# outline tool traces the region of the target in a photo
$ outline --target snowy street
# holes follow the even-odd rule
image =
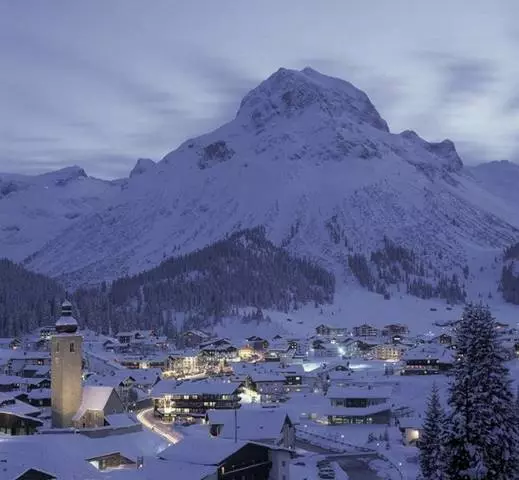
[[[153,416],[153,408],[149,408],[144,410],[143,410],[137,414],[137,419],[142,425],[168,441],[173,444],[177,443],[183,438],[181,434],[172,430],[171,425],[161,421]]]

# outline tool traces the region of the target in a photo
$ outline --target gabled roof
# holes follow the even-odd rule
[[[201,465],[212,465],[217,466],[224,462],[227,458],[238,451],[245,446],[248,442],[241,441],[235,442],[227,439],[195,436],[197,438],[185,437],[181,442],[172,445],[159,453],[159,458],[167,460],[177,460],[189,463]]]
[[[82,401],[80,406],[73,418],[73,420],[79,420],[87,411],[91,410],[102,411],[105,407],[113,391],[116,394],[112,386],[93,386],[89,385],[84,387],[83,386]]]
[[[261,440],[278,439],[286,422],[292,423],[286,411],[282,409],[247,409],[243,408],[236,411],[236,418],[234,410],[212,410],[208,411],[208,422],[212,425],[222,425],[222,429],[219,436],[225,439],[234,439],[235,431],[235,417],[237,420],[237,438],[240,440]]]
[[[409,360],[421,360],[425,359],[438,360],[450,363],[454,361],[454,352],[450,349],[446,348],[442,345],[432,343],[430,344],[423,344],[409,350],[403,355],[402,360],[406,361]]]

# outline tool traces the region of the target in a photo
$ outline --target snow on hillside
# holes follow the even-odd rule
[[[333,305],[326,305],[316,308],[312,305],[307,305],[298,310],[287,313],[270,310],[263,310],[264,316],[270,318],[270,322],[262,321],[260,327],[255,321],[243,322],[236,318],[228,318],[211,328],[216,335],[238,341],[252,335],[260,335],[266,338],[271,338],[278,334],[286,336],[306,337],[317,326],[324,323],[334,326],[346,327],[350,329],[364,323],[368,323],[380,328],[391,323],[402,323],[409,326],[411,334],[416,335],[426,334],[432,330],[435,334],[441,332],[441,327],[434,327],[435,322],[441,323],[458,319],[463,311],[463,305],[449,306],[439,300],[424,300],[406,295],[388,300],[384,300],[383,296],[374,294],[358,287],[342,287],[337,292]],[[485,298],[472,297],[468,299],[476,302],[481,301],[489,305],[493,314],[497,320],[515,327],[519,325],[519,315],[517,306],[504,303],[498,296],[491,299]],[[241,313],[247,313],[244,308]]]
[[[30,268],[56,276],[71,272],[73,282],[97,281],[140,271],[158,264],[163,258],[203,247],[239,229],[265,225],[270,239],[296,254],[311,257],[349,281],[346,256],[351,252],[368,251],[381,245],[384,235],[416,252],[445,272],[458,271],[474,258],[495,254],[519,236],[519,219],[511,210],[502,215],[504,200],[495,196],[465,171],[451,141],[429,144],[410,131],[393,135],[365,94],[347,82],[325,76],[311,69],[300,71],[281,69],[245,97],[235,119],[210,133],[187,141],[156,165],[133,177],[110,205],[86,216],[39,251],[27,264]]]
[[[35,176],[11,174],[0,174],[0,256],[20,261],[44,246],[47,241],[51,240],[87,215],[91,214],[104,205],[106,201],[120,190],[116,184],[87,176],[84,170],[78,167],[70,167],[53,172]]]

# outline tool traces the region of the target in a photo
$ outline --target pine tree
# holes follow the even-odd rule
[[[439,480],[443,479],[443,437],[445,425],[445,414],[440,403],[439,392],[436,383],[434,383],[432,389],[428,402],[425,419],[423,426],[423,432],[420,441],[420,453],[419,457],[421,472],[424,480]]]
[[[519,430],[518,415],[508,370],[504,365],[504,352],[498,340],[496,322],[488,308],[478,305],[468,305],[457,328],[457,352],[459,357],[454,368],[454,376],[449,393],[449,405],[451,410],[447,419],[447,426],[445,434],[445,478],[451,480],[510,480],[519,478]]]

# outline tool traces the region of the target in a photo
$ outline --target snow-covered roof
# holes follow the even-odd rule
[[[10,413],[18,415],[27,416],[31,416],[36,415],[41,413],[40,409],[21,401],[16,400],[14,404],[11,404],[0,407],[0,412],[6,413]]]
[[[87,411],[92,410],[100,411],[104,409],[110,396],[114,390],[111,386],[96,386],[88,385],[83,387],[82,396],[82,401],[80,406],[73,418],[75,420],[79,420]]]
[[[120,413],[118,414],[110,414],[105,416],[105,419],[111,427],[125,427],[134,425],[138,423],[136,419],[131,415],[127,413]]]
[[[284,383],[286,379],[286,377],[280,374],[272,373],[257,373],[255,372],[250,374],[250,376],[251,380],[255,383],[270,382],[280,382]]]
[[[51,389],[32,389],[28,394],[28,398],[31,399],[37,400],[38,399],[46,399],[51,398]]]
[[[410,360],[420,360],[424,359],[439,360],[443,362],[449,362],[449,363],[454,361],[454,353],[452,349],[447,348],[443,345],[434,343],[428,344],[422,344],[415,347],[406,351],[401,359],[405,361]]]
[[[196,436],[196,438],[190,437],[186,437],[180,442],[172,445],[160,453],[158,457],[168,460],[177,460],[189,463],[201,465],[218,465],[231,455],[245,446],[247,442],[241,441],[235,442],[228,439]]]
[[[22,377],[11,375],[0,375],[0,385],[5,385],[22,384],[24,379]]]
[[[279,438],[284,424],[288,416],[287,411],[282,409],[251,409],[241,408],[236,411],[236,418],[234,410],[212,410],[208,411],[208,416],[209,424],[213,425],[223,425],[222,429],[220,433],[220,438],[234,439],[235,431],[235,417],[237,420],[237,438],[240,440],[260,440],[275,439]]]
[[[341,399],[381,399],[386,399],[391,397],[392,391],[392,387],[376,387],[370,388],[348,387],[336,387],[334,386],[329,388],[327,395],[328,398]]]
[[[189,395],[194,394],[208,394],[225,394],[229,395],[233,393],[239,388],[239,384],[232,382],[226,382],[210,379],[212,380],[203,380],[178,382],[174,380],[161,380],[152,388],[152,397],[162,396],[168,394],[182,395],[183,394]]]
[[[98,438],[90,438],[84,435],[64,434],[20,436],[9,437],[7,441],[1,442],[2,446],[0,454],[0,459],[5,460],[2,464],[2,473],[1,478],[14,479],[29,468],[33,468],[47,472],[59,479],[84,479],[99,480],[106,479],[107,475],[112,479],[124,479],[147,480],[155,478],[166,478],[173,471],[182,473],[179,478],[203,478],[203,475],[190,477],[189,474],[197,470],[192,468],[182,468],[175,463],[160,461],[154,459],[158,452],[167,447],[167,442],[159,436],[145,429],[139,432]],[[139,469],[113,471],[109,473],[99,471],[85,459],[100,457],[113,452],[118,452],[125,457],[135,461],[140,455],[145,457],[143,468]],[[205,474],[211,473],[206,470]]]
[[[74,317],[70,316],[60,316],[56,322],[56,327],[63,326],[73,325],[77,326],[78,325],[77,321]]]

